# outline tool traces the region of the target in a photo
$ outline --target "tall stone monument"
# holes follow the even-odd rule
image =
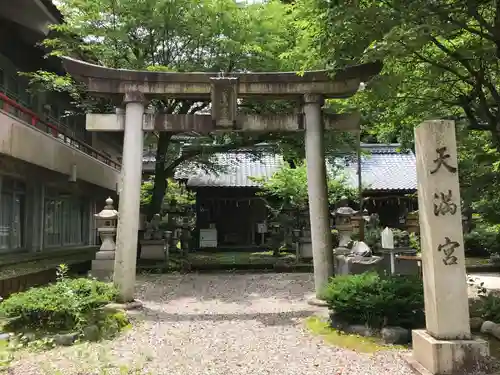
[[[380,62],[351,67],[339,72],[317,71],[300,74],[289,72],[255,73],[251,72],[226,74],[200,73],[150,72],[107,68],[64,57],[63,62],[67,72],[86,85],[88,92],[96,96],[104,96],[124,105],[125,111],[118,109],[115,114],[87,114],[86,129],[92,131],[124,131],[124,140],[122,174],[114,281],[120,289],[120,298],[125,301],[133,300],[135,277],[137,233],[139,225],[139,198],[142,161],[143,131],[165,131],[173,133],[197,132],[203,134],[219,131],[254,132],[290,132],[305,131],[306,155],[309,182],[309,199],[315,284],[317,293],[333,273],[332,246],[329,219],[323,139],[325,129],[341,131],[359,131],[360,114],[329,114],[322,111],[323,99],[351,97],[359,88],[361,83],[369,80],[382,69]],[[290,114],[262,115],[238,113],[238,100],[247,98],[294,100],[301,109]],[[211,115],[154,113],[146,109],[150,100],[157,98],[212,102]]]
[[[436,120],[423,122],[415,131],[415,138],[417,165],[419,214],[421,237],[423,278],[426,320],[426,330],[413,330],[413,365],[432,374],[447,375],[474,368],[489,354],[488,344],[482,340],[473,340],[470,331],[468,299],[463,241],[455,132],[455,126],[453,121]]]

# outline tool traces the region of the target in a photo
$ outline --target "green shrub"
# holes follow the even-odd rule
[[[32,288],[24,292],[13,294],[0,304],[0,315],[9,320],[6,328],[13,330],[21,328],[50,331],[73,330],[83,326],[87,321],[92,319],[95,310],[115,300],[117,292],[113,285],[86,278],[68,279],[63,278],[56,283],[47,286]]]
[[[469,299],[469,309],[471,317],[479,317],[485,320],[496,322],[500,321],[500,297],[497,292],[487,290],[484,286],[484,282],[479,282],[472,277],[468,277],[467,281],[469,286],[474,288],[477,298]]]
[[[419,235],[418,235],[415,233],[410,233],[409,235],[410,243],[410,247],[418,253],[422,252],[421,251],[421,244]]]
[[[375,273],[363,273],[365,274],[340,276],[334,277],[322,291],[321,296],[339,319],[349,324],[364,324],[373,328],[380,328],[384,326],[401,326],[407,328],[415,328],[423,326],[424,320],[424,310],[423,285],[421,280],[416,277],[400,276],[390,276],[382,277]]]
[[[500,297],[492,293],[489,293],[481,297],[475,307],[474,315],[480,317],[485,320],[489,320],[495,322],[500,322]]]
[[[114,312],[116,313],[106,314],[100,321],[96,322],[100,330],[101,337],[106,338],[111,338],[116,335],[117,332],[119,332],[130,325],[130,322],[126,313],[122,312]]]
[[[484,223],[480,223],[470,232],[464,234],[465,250],[467,255],[479,257],[486,256],[490,254],[500,254],[500,233],[499,233],[496,225],[492,226]]]

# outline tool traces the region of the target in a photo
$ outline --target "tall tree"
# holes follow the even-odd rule
[[[458,129],[461,189],[467,213],[477,212],[489,223],[500,223],[498,192],[500,149],[500,94],[498,90],[500,46],[500,8],[498,0],[451,0],[443,1],[421,0],[385,0],[381,1],[361,0],[296,0],[293,4],[294,24],[298,30],[296,47],[284,57],[303,62],[303,69],[328,66],[334,69],[347,65],[376,60],[384,60],[383,72],[369,84],[370,90],[362,91],[347,101],[329,103],[341,111],[356,106],[364,115],[364,140],[401,141],[405,146],[412,147],[414,126],[429,118],[448,118],[456,120]]]
[[[296,0],[294,7],[295,19],[301,30],[298,46],[290,58],[307,55],[310,59],[303,59],[307,67],[324,64],[334,67],[377,59],[384,60],[384,69],[381,75],[371,83],[372,90],[363,92],[354,97],[349,104],[358,106],[369,114],[365,122],[377,137],[387,140],[398,138],[406,142],[412,138],[413,126],[430,117],[446,117],[461,120],[471,129],[489,130],[495,147],[500,150],[500,94],[497,88],[500,51],[500,7],[495,0],[453,0],[436,2],[431,0],[386,0],[382,1],[360,0]]]

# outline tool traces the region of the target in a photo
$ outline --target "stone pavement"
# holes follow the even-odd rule
[[[500,290],[500,273],[495,273],[481,272],[479,273],[469,273],[468,276],[473,278],[480,282],[484,282],[484,287],[489,290]]]
[[[289,274],[285,273],[245,274],[222,273],[217,274],[158,275],[140,276],[136,285],[136,294],[145,306],[131,329],[115,340],[57,349],[41,353],[32,353],[18,358],[10,373],[14,375],[81,375],[98,374],[117,375],[127,373],[141,375],[263,375],[267,374],[300,375],[409,375],[413,373],[395,350],[379,352],[373,355],[361,354],[328,344],[305,329],[304,320],[309,316],[321,313],[320,308],[309,305],[306,300],[314,294],[313,274]]]

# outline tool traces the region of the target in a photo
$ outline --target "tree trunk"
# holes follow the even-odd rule
[[[147,211],[148,220],[151,220],[155,214],[161,211],[163,200],[167,186],[167,175],[165,166],[166,160],[166,156],[171,137],[172,135],[168,133],[163,132],[159,133],[156,154],[154,185],[152,193],[152,198]]]

